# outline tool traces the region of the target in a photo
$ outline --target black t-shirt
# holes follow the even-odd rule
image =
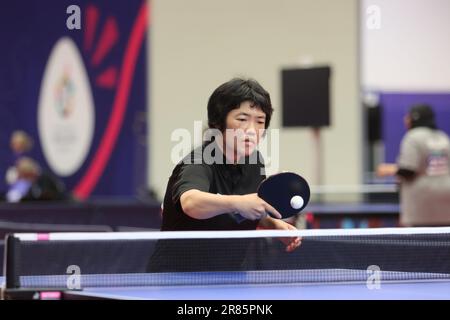
[[[213,141],[194,150],[175,167],[169,180],[167,187],[163,205],[163,218],[161,231],[190,231],[213,230],[255,230],[259,221],[254,221],[245,219],[233,212],[223,214],[207,219],[194,219],[183,212],[180,202],[180,197],[184,192],[194,189],[215,194],[228,195],[244,195],[256,192],[259,184],[265,178],[262,157],[257,151],[251,156],[241,160],[239,164],[227,164],[224,155]],[[217,270],[233,270],[241,265],[251,241],[247,239],[225,240],[214,239],[206,241],[190,240],[160,240],[150,261],[149,271],[194,271]]]

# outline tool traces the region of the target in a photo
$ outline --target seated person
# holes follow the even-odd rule
[[[16,166],[16,162],[22,157],[27,155],[33,146],[33,142],[31,137],[25,132],[21,130],[17,130],[12,133],[10,141],[10,147],[13,153],[12,154],[11,166],[8,169],[6,173],[6,180],[8,185],[12,185],[18,178],[18,174]]]
[[[54,176],[47,172],[42,170],[38,164],[32,159],[28,157],[22,157],[17,162],[16,166],[17,174],[17,178],[6,194],[6,198],[7,202],[43,201],[64,200],[66,199],[66,194],[64,184]]]
[[[41,169],[37,163],[32,159],[28,157],[21,157],[17,162],[15,168],[16,176],[11,186],[6,195],[6,200],[9,202],[19,202],[23,200],[28,197],[31,191],[31,187],[37,180],[41,173]]]

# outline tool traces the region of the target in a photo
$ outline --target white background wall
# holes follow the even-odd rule
[[[316,64],[329,64],[333,67],[332,90],[332,117],[333,127],[325,129],[323,134],[324,152],[324,182],[330,184],[355,184],[361,181],[361,118],[358,100],[358,6],[356,0],[244,0],[193,0],[189,1],[173,0],[151,0],[151,23],[149,35],[150,48],[149,53],[149,95],[150,107],[148,117],[150,127],[149,144],[149,184],[162,198],[170,174],[175,164],[170,161],[171,148],[176,144],[170,140],[171,134],[176,128],[186,128],[192,131],[194,120],[203,120],[206,126],[206,104],[211,93],[219,85],[235,76],[251,77],[257,79],[270,93],[275,110],[271,128],[280,128],[281,121],[280,70],[286,66],[295,65],[301,57],[311,57]],[[302,174],[308,179],[313,179],[312,135],[307,129],[282,129],[280,137],[280,170],[291,170]]]
[[[368,16],[366,10],[371,4],[380,7],[381,19],[380,30],[371,30],[365,26],[365,20],[361,18],[362,26],[362,81],[365,88],[371,90],[400,91],[450,91],[450,0],[362,0],[362,16]]]

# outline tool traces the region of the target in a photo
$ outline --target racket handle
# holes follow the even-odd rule
[[[246,220],[246,218],[242,216],[238,213],[236,213],[236,212],[232,214],[232,216],[235,220],[236,222],[240,224],[241,223],[245,220]]]

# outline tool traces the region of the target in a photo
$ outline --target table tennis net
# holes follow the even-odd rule
[[[7,238],[5,262],[6,287],[11,288],[65,288],[74,276],[79,276],[81,287],[126,286],[193,285],[267,283],[305,283],[364,282],[374,273],[389,281],[408,281],[450,279],[450,228],[394,228],[388,229],[316,230],[276,231],[271,230],[259,231],[150,232],[116,233],[53,233],[44,235],[36,234],[15,234]],[[287,253],[282,238],[302,237],[302,244],[293,252]]]

